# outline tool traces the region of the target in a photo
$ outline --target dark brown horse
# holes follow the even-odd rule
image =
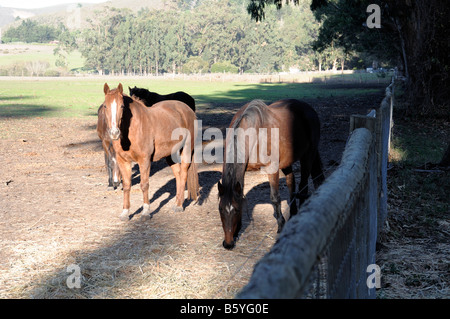
[[[121,178],[119,169],[116,158],[115,152],[113,147],[111,138],[110,138],[106,121],[105,109],[102,103],[98,110],[98,114],[97,133],[102,143],[103,151],[104,149],[105,164],[108,174],[108,188],[112,188],[115,189],[120,183]]]
[[[285,174],[291,202],[290,211],[291,216],[297,214],[295,183],[292,165],[295,161],[300,160],[301,166],[301,176],[299,197],[301,205],[308,196],[308,179],[311,174],[316,188],[323,182],[322,164],[319,156],[318,147],[320,135],[320,122],[317,114],[311,106],[303,102],[292,99],[278,101],[268,106],[259,100],[255,100],[242,107],[235,115],[229,127],[225,147],[222,181],[218,183],[219,199],[219,210],[225,237],[222,245],[227,249],[232,249],[241,227],[242,209],[244,197],[243,193],[245,171],[264,168],[267,173],[270,185],[270,197],[274,210],[274,215],[278,224],[278,233],[282,230],[285,220],[281,211],[281,203],[279,193],[279,168]],[[262,156],[270,150],[270,161]]]
[[[105,98],[103,105],[105,109],[106,122],[122,177],[124,197],[121,219],[125,220],[129,218],[131,180],[131,162],[138,162],[141,177],[140,186],[143,193],[143,210],[142,217],[150,214],[148,193],[151,162],[165,157],[171,167],[176,179],[176,202],[175,211],[183,210],[184,192],[187,182],[188,190],[188,198],[197,200],[199,185],[196,165],[193,160],[194,152],[194,143],[196,136],[195,123],[196,115],[185,103],[173,100],[160,102],[149,109],[142,103],[123,94],[123,88],[121,83],[116,89],[111,90],[105,82],[104,88]]]
[[[149,107],[153,105],[158,102],[166,100],[177,100],[185,103],[195,112],[196,108],[195,107],[195,100],[188,94],[184,92],[180,91],[172,93],[165,95],[161,95],[155,92],[152,92],[146,89],[142,88],[137,88],[136,85],[133,89],[129,87],[130,96],[134,96],[141,100],[145,105]]]

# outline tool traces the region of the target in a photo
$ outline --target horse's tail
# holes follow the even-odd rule
[[[192,154],[191,162],[190,166],[188,170],[187,180],[188,198],[188,199],[197,200],[199,193],[199,182],[198,177],[197,164],[195,161],[195,150]]]
[[[320,155],[318,150],[316,148],[314,159],[312,165],[311,171],[311,175],[315,189],[316,189],[322,184],[325,179],[325,177],[323,173],[323,167]]]

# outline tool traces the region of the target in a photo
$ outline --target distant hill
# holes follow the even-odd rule
[[[34,9],[28,9],[16,8],[4,7],[0,6],[0,27],[6,26],[14,22],[17,18],[22,19],[26,19],[31,18],[42,15],[50,15],[54,14],[58,12],[67,12],[68,9],[76,7],[76,3],[71,4],[66,4]],[[82,4],[82,6],[90,6],[90,4]]]
[[[71,29],[87,27],[87,21],[98,18],[98,13],[104,11],[108,8],[128,9],[134,12],[136,12],[143,8],[155,9],[156,10],[170,9],[176,7],[176,0],[112,0],[97,4],[91,4],[76,2],[68,4],[36,9],[20,9],[16,8],[0,7],[0,28],[5,30],[11,26],[17,26],[22,19],[31,19],[46,24],[56,26],[60,23],[62,23]],[[18,21],[15,20],[19,17]]]

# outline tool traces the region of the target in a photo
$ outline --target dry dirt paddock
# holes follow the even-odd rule
[[[247,205],[242,232],[234,250],[228,251],[222,247],[223,232],[217,206],[217,183],[221,177],[221,164],[199,165],[200,199],[197,203],[190,202],[183,213],[173,213],[171,209],[175,193],[175,181],[170,168],[163,162],[153,163],[150,178],[151,220],[142,221],[137,213],[129,222],[120,221],[119,216],[122,209],[122,189],[108,190],[103,152],[96,133],[96,117],[79,118],[0,118],[0,298],[232,298],[248,281],[254,265],[270,248],[276,240],[276,222],[272,215],[267,177],[257,172],[247,173],[245,183]],[[349,98],[308,100],[318,112],[322,122],[322,135],[320,149],[327,177],[340,159],[348,134],[349,116],[354,113],[364,114],[369,108],[379,106],[384,90],[380,85],[380,94]],[[225,128],[241,104],[199,109],[198,115],[205,130],[208,125]],[[142,201],[138,171],[135,171],[131,196],[131,212],[140,212]],[[80,288],[69,288],[74,270],[73,265],[81,272]],[[287,210],[287,189],[283,179],[281,185],[283,212]],[[300,175],[296,166],[297,181]]]

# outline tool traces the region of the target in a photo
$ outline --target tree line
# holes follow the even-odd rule
[[[450,7],[447,0],[311,0],[311,9],[316,17],[321,23],[317,38],[313,43],[313,49],[320,53],[331,47],[339,47],[347,53],[358,53],[372,54],[384,60],[392,60],[401,70],[405,78],[404,87],[407,113],[419,116],[422,121],[426,117],[441,117],[448,120],[450,107],[450,34],[448,30],[448,21],[450,14]],[[250,0],[247,9],[252,18],[258,21],[264,20],[268,8],[275,7],[279,9],[289,4],[301,5],[301,0]],[[366,9],[370,6],[376,5],[379,24],[378,28],[370,28],[367,24],[368,15]],[[450,141],[447,139],[447,148],[439,165],[444,166],[450,166]]]
[[[312,46],[316,52],[322,52],[332,47],[341,49],[346,53],[357,55],[362,53],[377,56],[380,60],[389,61],[393,65],[398,65],[406,79],[406,91],[411,108],[423,113],[433,113],[448,116],[450,96],[450,57],[448,53],[450,49],[450,34],[448,30],[448,18],[450,14],[450,7],[447,0],[362,0],[358,1],[350,0],[311,0],[310,4],[316,18],[321,24]],[[264,16],[269,8],[280,8],[287,4],[302,5],[301,0],[249,0],[248,11],[255,20],[264,21]],[[380,25],[376,28],[370,28],[367,24],[368,14],[366,9],[370,6],[377,5]]]
[[[90,27],[80,31],[63,30],[59,36],[60,46],[54,51],[58,58],[58,66],[65,66],[67,53],[76,49],[81,52],[86,61],[86,68],[104,74],[123,74],[200,73],[215,72],[264,73],[286,71],[293,67],[302,70],[321,70],[343,68],[345,63],[347,67],[363,67],[360,58],[350,56],[339,48],[329,48],[319,53],[312,50],[312,43],[317,36],[320,24],[315,18],[307,1],[296,7],[289,6],[280,11],[268,8],[265,21],[257,22],[251,20],[247,12],[246,4],[239,0],[217,1],[198,1],[195,8],[172,10],[154,11],[143,9],[136,13],[127,10],[111,8],[98,12],[96,20],[89,21]],[[180,5],[186,4],[180,0]]]
[[[61,33],[61,29],[48,25],[40,24],[37,22],[29,19],[25,19],[19,26],[9,28],[4,34],[1,40],[6,43],[11,42],[41,43],[47,43],[57,39]]]
[[[324,46],[320,44],[323,36],[324,23],[316,11],[311,10],[309,0],[295,1],[296,6],[285,6],[279,10],[274,7],[266,7],[264,13],[265,20],[259,21],[251,20],[247,10],[247,2],[236,0],[219,1],[215,0],[177,0],[177,7],[166,10],[156,10],[142,9],[135,13],[128,9],[117,9],[110,6],[95,12],[96,19],[87,20],[89,27],[72,31],[61,23],[57,26],[40,25],[32,20],[25,20],[18,27],[9,29],[5,34],[4,41],[16,40],[30,42],[48,42],[57,38],[59,44],[54,53],[57,58],[56,67],[68,68],[67,54],[75,50],[80,51],[85,60],[84,71],[106,74],[122,74],[201,73],[213,72],[254,73],[289,72],[291,68],[303,71],[318,70],[359,69],[371,66],[373,60],[381,61],[380,66],[394,66],[397,61],[379,50],[349,50],[335,41]],[[364,9],[360,14],[365,15]]]

